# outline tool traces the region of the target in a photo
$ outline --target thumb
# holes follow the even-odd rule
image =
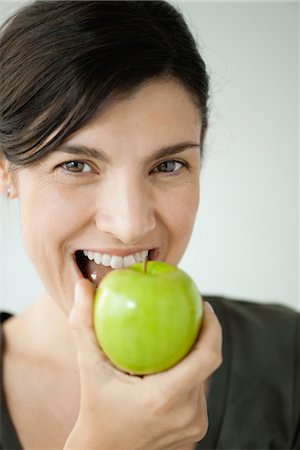
[[[74,301],[72,309],[69,316],[69,324],[71,328],[77,349],[79,366],[83,370],[87,365],[89,369],[94,364],[99,364],[100,360],[105,361],[107,360],[100,348],[93,327],[93,300],[95,292],[95,288],[92,282],[88,279],[82,278],[76,283],[75,288]]]
[[[93,283],[89,280],[85,278],[80,278],[82,279],[78,280],[75,286],[73,307],[69,316],[69,323],[73,331],[74,330],[84,328],[92,329],[93,325],[92,323],[93,303],[93,298],[95,293],[95,289]]]

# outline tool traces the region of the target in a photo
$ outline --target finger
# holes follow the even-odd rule
[[[69,318],[69,324],[71,328],[76,345],[78,354],[78,360],[82,369],[86,364],[90,369],[90,365],[94,363],[99,363],[99,361],[107,361],[107,359],[101,350],[95,335],[93,327],[93,301],[95,289],[92,283],[87,279],[81,278],[76,284],[75,288],[74,303]]]
[[[220,365],[222,361],[222,330],[219,322],[211,306],[204,302],[204,314],[202,326],[198,338],[195,345],[189,354],[180,362],[172,368],[162,373],[149,376],[156,383],[166,383],[165,388],[176,389],[180,392],[184,389],[190,389],[201,381],[206,380]]]
[[[92,328],[92,315],[93,305],[92,305],[95,289],[91,281],[82,277],[75,285],[74,300],[73,306],[69,318],[69,322],[73,330],[83,327]]]

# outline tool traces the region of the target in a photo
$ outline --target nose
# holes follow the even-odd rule
[[[115,182],[105,197],[101,196],[101,200],[96,215],[96,225],[99,230],[112,236],[127,245],[139,244],[149,233],[155,229],[156,225],[156,220],[153,200],[151,197],[151,192],[144,186],[140,183],[137,183],[132,179],[127,178],[121,182]]]

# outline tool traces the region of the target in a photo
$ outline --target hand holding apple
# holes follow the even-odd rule
[[[188,448],[197,441],[203,439],[208,427],[208,420],[205,393],[205,383],[221,363],[222,331],[216,316],[203,301],[203,320],[200,333],[191,352],[177,364],[168,370],[141,378],[121,372],[111,365],[101,350],[94,332],[93,325],[94,296],[95,290],[94,285],[87,279],[80,279],[77,283],[75,291],[75,299],[69,318],[69,322],[77,352],[77,358],[80,375],[80,406],[76,422],[65,442],[64,450],[71,450],[75,448],[100,448],[104,450],[119,449],[154,450],[182,448]],[[151,433],[144,432],[151,429]]]
[[[115,270],[104,277],[96,291],[94,303],[94,327],[100,346],[106,355],[116,367],[131,374],[144,375],[163,371],[173,366],[186,356],[192,347],[197,337],[202,321],[202,299],[193,281],[184,271],[164,262],[148,261],[144,271],[144,263],[137,263],[126,269]]]

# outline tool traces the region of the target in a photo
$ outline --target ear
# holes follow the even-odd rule
[[[17,197],[17,192],[16,183],[13,175],[10,169],[10,164],[4,156],[0,156],[0,194],[8,197],[12,199]]]

